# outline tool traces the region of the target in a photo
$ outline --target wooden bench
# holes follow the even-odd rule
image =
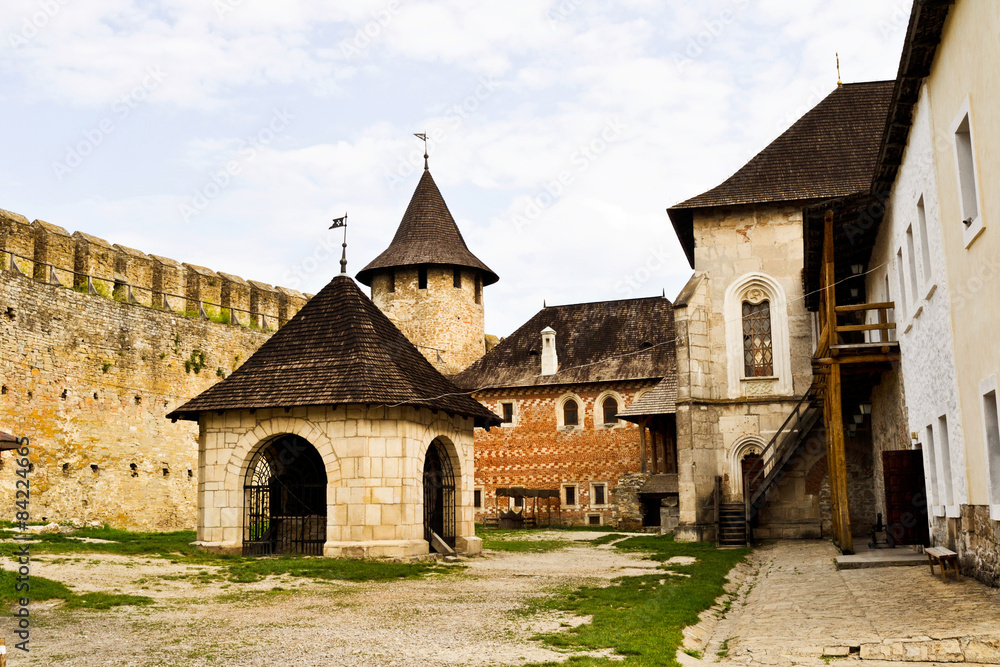
[[[924,549],[928,559],[932,575],[934,574],[934,568],[935,564],[940,565],[942,581],[946,581],[949,563],[954,573],[956,581],[961,581],[961,577],[957,557],[957,553],[949,549],[942,547],[932,547]]]

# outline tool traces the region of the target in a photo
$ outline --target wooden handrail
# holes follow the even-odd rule
[[[870,303],[843,305],[835,306],[835,311],[838,313],[859,311],[888,308],[894,308],[894,302],[872,302]]]
[[[887,331],[891,330],[895,330],[896,326],[894,322],[886,322],[884,323],[874,323],[858,325],[841,325],[837,327],[837,332],[851,332],[877,330]]]

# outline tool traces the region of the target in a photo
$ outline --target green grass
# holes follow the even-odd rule
[[[682,641],[682,628],[698,623],[698,613],[712,605],[717,597],[722,594],[727,573],[747,555],[748,549],[719,550],[709,543],[675,543],[671,536],[657,537],[632,537],[615,545],[619,550],[648,553],[650,558],[662,562],[674,556],[692,556],[699,560],[689,566],[661,565],[663,569],[691,575],[687,577],[672,576],[664,572],[642,576],[617,578],[607,587],[582,587],[537,603],[539,608],[565,611],[580,615],[592,615],[592,622],[563,632],[543,634],[539,638],[554,646],[570,649],[612,649],[626,658],[623,662],[575,655],[564,665],[614,665],[633,666],[676,665],[676,652]]]
[[[102,610],[124,605],[144,605],[154,602],[150,597],[100,592],[77,594],[60,582],[36,576],[30,576],[30,589],[26,591],[16,592],[16,574],[5,570],[0,572],[0,606],[8,609],[19,603],[20,598],[24,597],[33,602],[55,599],[65,600],[67,608],[76,608]]]
[[[196,572],[186,577],[205,584],[217,577],[236,582],[251,582],[260,580],[270,575],[288,575],[319,580],[372,581],[385,581],[422,576],[434,572],[455,571],[454,567],[446,568],[433,561],[413,563],[395,563],[386,561],[354,560],[300,556],[262,557],[216,554],[191,545],[195,538],[195,531],[181,531],[162,533],[132,532],[105,527],[76,530],[71,537],[86,537],[110,540],[110,544],[82,542],[61,534],[42,534],[38,536],[39,542],[31,546],[32,555],[95,554],[160,557],[175,563],[217,566],[223,568],[219,574]]]

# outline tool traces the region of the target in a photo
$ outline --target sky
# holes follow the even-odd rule
[[[339,272],[341,232],[328,230],[332,218],[348,214],[348,272],[354,275],[388,245],[421,174],[423,143],[412,134],[427,133],[431,172],[472,251],[501,277],[484,292],[487,332],[506,337],[545,304],[552,305],[661,295],[674,298],[691,274],[665,209],[720,183],[836,87],[838,54],[844,83],[895,78],[911,0],[552,0],[493,2],[466,0],[2,0],[0,18],[0,208],[151,253],[314,294]]]

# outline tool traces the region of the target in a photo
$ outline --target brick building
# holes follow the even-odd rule
[[[558,490],[562,522],[635,526],[643,523],[642,489],[654,477],[676,477],[673,414],[663,414],[657,422],[643,421],[642,426],[620,419],[617,415],[662,384],[658,393],[672,406],[675,373],[673,307],[664,297],[546,307],[453,380],[505,420],[499,429],[475,430],[476,516],[478,521],[515,506],[518,500],[496,497],[496,488],[519,487]],[[645,522],[659,526],[659,502],[666,494],[658,494]]]

